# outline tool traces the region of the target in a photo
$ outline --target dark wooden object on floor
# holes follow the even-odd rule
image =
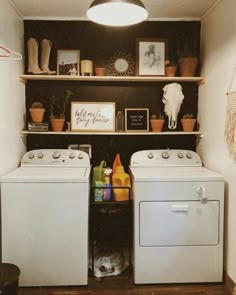
[[[125,278],[108,277],[101,280],[97,280],[89,279],[89,285],[81,287],[51,287],[29,288],[20,288],[18,294],[19,295],[230,295],[226,287],[223,283],[201,284],[171,284],[149,285],[139,285],[135,286],[132,281]]]

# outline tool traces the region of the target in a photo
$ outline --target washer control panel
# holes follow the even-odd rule
[[[160,166],[202,166],[202,164],[201,160],[199,156],[196,152],[188,150],[177,150],[168,149],[164,150],[147,150],[139,151],[133,154],[130,161],[130,166],[133,167],[139,167]]]
[[[23,157],[21,162],[21,166],[63,166],[63,167],[67,166],[72,167],[72,166],[79,167],[89,167],[90,165],[90,160],[88,154],[84,152],[79,150],[56,149],[41,149],[39,150],[33,150],[26,153]]]

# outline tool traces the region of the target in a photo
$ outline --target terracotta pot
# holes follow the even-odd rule
[[[43,120],[44,115],[45,111],[45,109],[43,108],[30,108],[29,110],[31,115],[32,121],[36,123],[41,123]]]
[[[106,71],[104,67],[99,67],[95,68],[95,75],[98,76],[105,76],[105,71]]]
[[[176,73],[177,67],[175,66],[168,66],[165,68],[166,76],[170,77],[174,77]]]
[[[181,119],[182,127],[183,127],[183,131],[188,132],[192,132],[194,128],[196,121],[196,119]]]
[[[153,133],[154,132],[160,132],[162,131],[165,120],[163,119],[151,119],[150,121]]]
[[[65,123],[65,119],[50,118],[50,122],[52,127],[52,130],[56,132],[60,132],[63,131],[64,123]]]
[[[183,57],[178,60],[178,62],[180,70],[180,75],[183,77],[192,77],[196,74],[195,73],[197,66],[198,62],[198,58],[196,57]]]

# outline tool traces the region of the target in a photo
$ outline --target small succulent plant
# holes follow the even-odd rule
[[[43,108],[43,104],[40,102],[34,102],[31,104],[31,108],[36,109],[42,109]]]
[[[195,116],[191,113],[187,113],[183,115],[183,119],[193,119],[194,117]]]
[[[165,60],[165,67],[176,67],[176,63],[172,60],[169,59]]]
[[[157,119],[155,120],[160,119],[158,120],[163,119],[164,119],[164,115],[160,113],[157,115],[152,115],[151,118],[152,120]]]

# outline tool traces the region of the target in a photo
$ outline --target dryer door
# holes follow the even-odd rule
[[[179,201],[175,202],[171,201],[161,201],[159,202],[140,202],[139,206],[140,222],[140,226],[139,231],[140,235],[139,242],[140,246],[148,247],[159,246],[192,246],[217,245],[219,242],[219,213],[220,205],[219,201],[209,201],[205,205],[198,201]]]

